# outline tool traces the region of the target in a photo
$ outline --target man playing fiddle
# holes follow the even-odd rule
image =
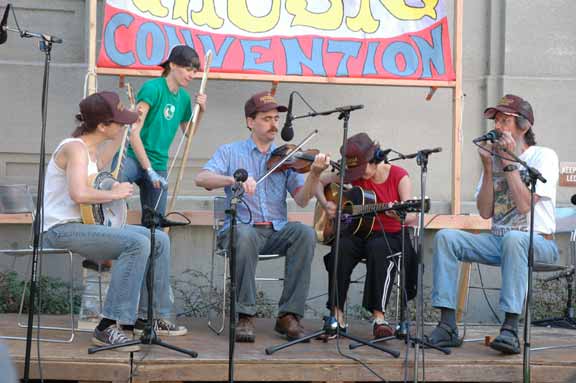
[[[316,155],[307,178],[291,169],[273,173],[257,186],[256,181],[267,172],[267,163],[275,147],[274,140],[278,132],[279,112],[286,112],[287,108],[281,105],[267,92],[260,92],[249,98],[245,104],[246,125],[251,132],[249,139],[221,145],[196,178],[196,184],[209,190],[223,187],[229,201],[232,197],[233,173],[238,169],[247,169],[248,179],[242,184],[246,194],[244,198],[247,207],[242,204],[238,206],[238,222],[236,234],[237,289],[239,321],[236,332],[236,342],[254,342],[255,336],[253,319],[256,312],[256,296],[255,273],[259,253],[279,253],[285,257],[285,271],[284,286],[280,301],[275,330],[290,340],[298,339],[306,335],[300,322],[305,310],[305,301],[308,294],[312,261],[315,245],[315,234],[312,228],[301,223],[287,221],[287,192],[291,195],[297,204],[302,207],[306,206],[316,191],[322,171],[328,167],[329,159],[324,153]],[[217,237],[222,248],[228,248],[229,232],[229,221]]]

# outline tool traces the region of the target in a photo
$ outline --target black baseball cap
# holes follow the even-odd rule
[[[200,61],[199,56],[196,51],[192,48],[186,45],[178,45],[173,47],[167,60],[158,65],[167,68],[170,62],[182,67],[191,67],[196,69],[200,69]]]

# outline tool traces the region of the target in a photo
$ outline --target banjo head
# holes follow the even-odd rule
[[[106,203],[93,205],[93,213],[97,224],[109,227],[121,227],[125,225],[127,218],[127,205],[125,200],[117,200]],[[94,180],[94,188],[101,190],[111,190],[112,186],[118,181],[108,172],[100,172]]]

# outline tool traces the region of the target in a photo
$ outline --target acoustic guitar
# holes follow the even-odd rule
[[[81,204],[80,208],[82,220],[84,224],[91,224],[104,225],[110,227],[121,227],[125,225],[127,220],[127,205],[125,200],[115,200],[107,203],[97,204]],[[115,169],[111,172],[103,171],[89,176],[88,183],[97,190],[111,190],[112,186],[117,182],[124,165],[128,144],[131,126],[128,126],[124,132],[120,147],[118,160]],[[133,89],[129,83],[126,83],[128,97],[131,110],[135,110],[135,101]]]
[[[409,213],[420,212],[421,208],[421,199],[413,199],[401,202],[391,204],[387,203],[377,203],[377,198],[374,191],[357,186],[353,187],[345,187],[342,200],[342,216],[341,229],[342,235],[353,235],[362,238],[367,238],[372,232],[376,219],[376,214],[382,212],[394,210]],[[317,201],[315,208],[314,221],[314,227],[318,241],[326,245],[330,245],[334,239],[336,226],[335,219],[329,218],[326,212]],[[338,190],[339,186],[335,183],[327,184],[324,190],[324,194],[327,200],[337,204],[338,198]],[[430,202],[429,198],[425,198],[424,203],[424,212],[428,212],[430,207]]]

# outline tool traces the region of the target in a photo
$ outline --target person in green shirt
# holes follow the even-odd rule
[[[185,89],[193,79],[200,66],[200,60],[196,51],[191,47],[184,45],[178,45],[173,48],[167,60],[160,65],[164,68],[162,76],[145,82],[136,97],[136,108],[140,116],[139,121],[133,125],[130,135],[130,144],[125,161],[120,181],[137,183],[140,190],[140,198],[142,209],[147,206],[155,209],[160,214],[165,215],[168,186],[167,177],[169,150],[179,126],[184,133],[188,123],[192,116],[192,108],[190,96]],[[200,105],[198,118],[200,120],[206,108],[206,94],[197,94],[194,100]]]

